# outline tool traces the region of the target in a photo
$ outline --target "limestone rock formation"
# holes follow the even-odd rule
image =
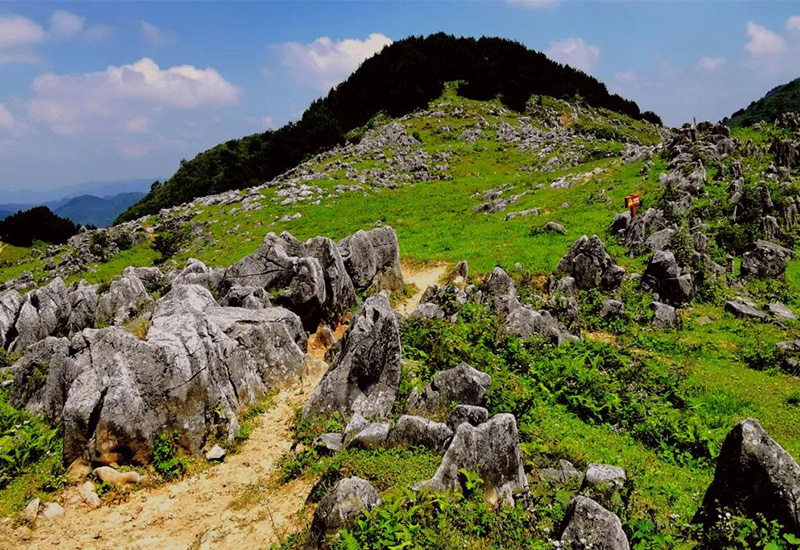
[[[348,417],[357,412],[367,418],[385,418],[392,409],[401,372],[400,362],[401,350],[399,324],[384,292],[367,299],[356,314],[348,330],[340,342],[340,348],[328,371],[313,392],[304,409],[304,417],[327,415],[338,412]]]

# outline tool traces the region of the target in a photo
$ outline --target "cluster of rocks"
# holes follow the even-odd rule
[[[307,334],[322,325],[338,325],[356,304],[356,292],[403,288],[398,241],[393,229],[384,227],[369,231],[360,231],[337,244],[321,236],[302,243],[289,234],[268,234],[259,250],[227,268],[213,269],[191,259],[183,271],[166,276],[156,268],[129,268],[102,293],[98,286],[77,283],[68,289],[60,278],[23,296],[14,289],[0,294],[0,346],[25,354],[10,369],[12,403],[63,427],[65,460],[105,464],[150,461],[155,438],[162,433],[178,432],[180,445],[191,453],[199,453],[214,440],[230,441],[238,429],[238,414],[276,386],[297,377],[305,362]],[[147,333],[133,335],[122,327],[133,318],[144,319]],[[385,365],[388,356],[370,356],[370,364]],[[157,291],[164,295],[156,302],[151,295]]]

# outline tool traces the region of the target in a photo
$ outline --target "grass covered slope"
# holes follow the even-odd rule
[[[761,99],[751,102],[749,106],[735,112],[730,118],[723,121],[733,127],[747,127],[759,122],[773,122],[783,113],[800,112],[800,78],[776,87],[771,90]]]
[[[301,240],[322,234],[338,240],[356,231],[387,223],[397,230],[403,259],[411,263],[467,261],[478,285],[497,264],[513,274],[522,299],[535,304],[546,294],[546,279],[571,244],[583,234],[600,234],[614,259],[632,273],[642,273],[649,256],[632,258],[607,229],[628,193],[641,192],[645,208],[668,202],[660,178],[669,164],[656,153],[651,162],[622,160],[629,144],[656,145],[663,129],[616,112],[579,102],[533,96],[518,113],[497,100],[483,101],[462,97],[452,85],[422,109],[398,118],[379,117],[351,134],[357,145],[337,148],[312,158],[267,186],[217,201],[199,201],[147,219],[155,237],[91,267],[94,271],[70,276],[106,283],[128,265],[161,265],[180,269],[194,256],[212,266],[226,266],[254,251],[268,232],[289,231]],[[777,342],[799,337],[797,322],[778,324],[736,319],[722,309],[735,290],[717,287],[682,310],[683,330],[658,330],[636,320],[648,314],[652,297],[631,280],[620,291],[629,311],[623,323],[600,319],[601,296],[588,292],[580,296],[585,341],[555,349],[537,342],[523,343],[503,333],[495,317],[484,308],[472,307],[455,323],[414,321],[403,325],[405,369],[403,391],[462,360],[493,375],[488,404],[492,412],[513,412],[518,419],[527,471],[535,472],[564,458],[583,468],[592,462],[613,463],[627,470],[630,483],[609,507],[619,515],[634,548],[698,548],[690,521],[709,482],[721,441],[737,420],[754,416],[792,455],[800,457],[800,379],[781,372],[770,352]],[[286,457],[284,480],[313,475],[331,482],[341,475],[357,475],[372,481],[387,503],[344,536],[341,544],[354,548],[401,547],[409,535],[422,548],[549,548],[573,490],[552,488],[534,479],[533,503],[497,513],[484,506],[478,482],[474,493],[457,502],[418,500],[407,489],[429,476],[439,461],[428,452],[348,451],[329,458],[308,451],[315,432],[333,430],[332,426],[298,426],[297,438],[308,450]],[[742,209],[736,225],[727,220],[720,204],[727,196],[727,183],[710,167],[705,197],[695,201],[721,257],[763,235],[758,212]],[[790,262],[786,282],[744,282],[740,288],[764,301],[780,298],[795,309],[800,305],[800,259]],[[759,157],[742,157],[746,194],[760,185],[773,159],[761,153]],[[765,149],[775,136],[786,131],[770,127],[735,129],[733,137]],[[16,259],[13,266],[0,269],[0,282],[30,268],[39,281],[49,276],[42,259]],[[776,202],[797,183],[781,189],[769,182]],[[550,220],[563,226],[564,234],[544,229]],[[751,527],[736,524],[732,539]],[[492,212],[499,199],[509,203]],[[385,130],[401,127],[400,137]],[[74,252],[65,247],[55,257]],[[286,544],[300,544],[300,534]]]
[[[396,118],[421,108],[442,94],[446,81],[463,81],[458,92],[465,97],[484,100],[500,97],[506,106],[521,111],[531,94],[541,94],[559,98],[581,97],[591,106],[609,109],[631,117],[659,121],[653,113],[641,113],[635,103],[608,92],[604,84],[580,71],[549,60],[544,54],[530,50],[518,43],[498,38],[458,38],[440,33],[424,37],[411,37],[394,43],[363,63],[347,80],[330,91],[327,97],[313,102],[298,122],[288,124],[280,129],[228,141],[200,154],[191,161],[183,162],[176,173],[164,183],[156,182],[144,198],[118,217],[118,222],[131,220],[205,195],[253,186],[273,178],[314,154],[345,141],[348,133],[382,113]]]

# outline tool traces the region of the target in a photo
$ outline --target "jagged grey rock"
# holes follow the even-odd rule
[[[331,453],[335,453],[341,451],[344,447],[343,434],[339,433],[325,433],[317,437],[314,442],[316,448],[319,450],[327,451]]]
[[[378,494],[368,481],[357,477],[343,478],[325,496],[320,503],[314,515],[311,527],[312,540],[319,544],[323,541],[324,537],[348,526],[363,513],[381,504],[381,500]]]
[[[132,266],[126,268],[123,272],[123,276],[133,276],[139,279],[143,284],[146,290],[151,293],[162,290],[163,287],[166,281],[166,278],[162,271],[156,267],[138,267]]]
[[[775,319],[781,321],[790,321],[797,320],[797,315],[783,303],[777,302],[767,304],[767,312]]]
[[[472,367],[463,362],[453,368],[438,372],[434,375],[433,386],[439,393],[443,404],[452,403],[470,405],[479,405],[483,404],[483,398],[491,383],[491,376]]]
[[[714,478],[706,493],[700,508],[693,521],[708,525],[714,524],[722,510],[731,509],[752,518],[762,514],[767,520],[775,520],[792,533],[800,534],[800,467],[791,455],[769,436],[755,419],[745,419],[735,426],[725,439],[718,458]]]
[[[302,243],[285,231],[279,236],[271,232],[266,236],[262,245],[253,253],[237,262],[225,270],[221,286],[226,292],[235,286],[249,286],[269,291],[273,296],[272,301],[298,314],[303,320],[307,330],[315,331],[320,321],[335,325],[356,302],[355,292],[338,249],[330,239],[318,237]]]
[[[388,226],[366,231],[361,230],[341,241],[338,245],[347,271],[356,288],[365,289],[372,286],[375,291],[387,290],[394,291],[400,291],[403,287],[403,280],[400,262],[399,243],[394,229]]]
[[[559,263],[554,272],[554,276],[570,276],[574,278],[578,288],[583,290],[593,288],[612,291],[617,289],[621,283],[626,270],[614,262],[608,254],[602,241],[595,235],[590,238],[585,235],[574,243]]]
[[[13,331],[16,323],[18,314],[22,306],[24,300],[21,294],[16,290],[10,290],[0,295],[0,348],[6,347],[7,342],[9,345],[16,335]]]
[[[592,463],[587,469],[585,476],[585,485],[589,487],[596,487],[606,485],[610,485],[618,487],[622,487],[625,483],[627,478],[625,471],[623,469],[616,466],[604,464],[596,464]]]
[[[244,286],[234,285],[228,291],[219,301],[219,305],[225,307],[240,307],[250,309],[259,309],[272,306],[271,301],[263,288],[257,288],[250,286]]]
[[[625,305],[622,301],[613,299],[606,299],[603,304],[600,315],[603,319],[611,319],[621,317],[625,314]]]
[[[42,414],[52,422],[63,422],[65,460],[69,463],[78,458],[105,464],[131,461],[146,464],[150,459],[153,441],[161,433],[178,431],[180,445],[193,454],[199,453],[209,435],[232,439],[238,427],[237,414],[277,385],[297,375],[303,364],[306,336],[299,318],[283,308],[255,310],[219,307],[208,290],[198,285],[173,285],[173,289],[159,301],[145,342],[116,327],[101,330],[85,329],[70,340],[51,338],[38,343],[13,367],[14,381],[12,396],[15,403]]]
[[[26,347],[49,336],[61,336],[66,334],[71,310],[69,297],[67,289],[61,277],[56,277],[51,283],[42,288],[34,290],[25,295],[16,320],[14,330],[17,335],[10,345],[10,350],[14,352],[24,351]]]
[[[744,277],[767,278],[777,277],[781,278],[785,276],[785,271],[789,260],[795,256],[792,250],[771,242],[763,240],[758,240],[752,249],[743,254],[741,266],[741,275]]]
[[[140,279],[129,272],[111,283],[108,291],[100,296],[96,312],[96,322],[101,325],[119,325],[144,313],[150,313],[154,309],[155,304],[152,298],[147,292],[144,285]]]
[[[79,332],[85,328],[90,328],[95,326],[96,318],[96,313],[99,302],[96,285],[88,285],[84,281],[74,284],[69,293],[70,307],[71,310],[68,325],[68,333],[73,334]]]
[[[651,259],[641,280],[642,287],[646,290],[656,292],[660,300],[671,305],[680,306],[690,301],[693,293],[693,283],[691,273],[682,273],[673,253],[667,250],[657,250]]]
[[[204,287],[212,292],[219,290],[223,278],[224,270],[207,267],[205,263],[195,258],[190,258],[184,268],[172,281],[172,285],[179,285],[196,284]]]
[[[725,311],[729,312],[738,318],[747,318],[762,319],[767,316],[764,312],[757,308],[756,304],[749,300],[740,297],[734,300],[727,301],[725,305]]]
[[[489,413],[487,409],[483,407],[471,405],[456,405],[448,416],[446,424],[451,430],[455,431],[459,425],[466,422],[474,426],[477,426],[488,421],[489,417]]]
[[[568,544],[570,549],[579,550],[629,550],[629,543],[622,527],[620,519],[613,513],[607,510],[590,498],[579,495],[572,500],[566,514],[565,521],[565,527],[560,539],[562,543]]]
[[[386,443],[389,433],[389,426],[388,422],[368,422],[367,424],[354,433],[346,433],[345,438],[345,447],[352,447],[364,449],[374,449],[383,447]]]
[[[340,342],[341,347],[330,368],[313,392],[305,406],[304,417],[313,417],[338,412],[347,417],[357,412],[368,418],[385,418],[392,409],[401,372],[400,362],[401,350],[398,320],[391,308],[387,295],[383,292],[367,299],[356,314],[350,327]]]
[[[681,324],[675,308],[666,304],[658,302],[654,302],[650,305],[653,310],[653,316],[651,322],[652,326],[659,329],[679,329]]]
[[[464,469],[477,473],[483,481],[487,497],[490,502],[513,505],[513,492],[527,489],[527,482],[523,466],[516,420],[512,414],[498,414],[487,422],[475,427],[466,422],[459,425],[438,469],[432,479],[419,485],[440,492],[449,491],[462,492],[459,470]]]
[[[561,484],[574,483],[578,485],[582,484],[585,475],[570,462],[564,459],[560,459],[557,466],[552,468],[542,468],[539,475],[540,479],[544,481],[553,482]]]
[[[404,415],[397,422],[390,432],[386,443],[389,448],[406,448],[414,446],[421,446],[426,447],[438,454],[443,454],[449,441],[453,435],[452,430],[445,424],[417,416]]]

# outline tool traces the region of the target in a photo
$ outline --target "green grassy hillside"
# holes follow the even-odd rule
[[[106,283],[128,265],[152,265],[164,259],[164,267],[181,268],[188,258],[197,258],[212,266],[226,266],[254,251],[268,232],[289,231],[301,240],[322,234],[336,239],[384,223],[397,230],[403,259],[410,264],[467,260],[477,281],[498,265],[508,269],[524,292],[545,294],[544,282],[570,245],[582,235],[600,234],[614,259],[631,272],[642,273],[648,256],[633,258],[607,229],[628,194],[641,193],[645,208],[667,202],[659,179],[668,167],[657,151],[652,161],[622,162],[627,145],[657,145],[663,129],[604,108],[534,96],[519,113],[498,102],[462,98],[451,85],[424,109],[394,120],[381,116],[350,136],[362,143],[380,143],[381,130],[397,122],[414,141],[404,148],[338,148],[308,160],[295,171],[256,192],[216,204],[191,203],[147,219],[147,225],[176,242],[174,255],[162,258],[149,239],[72,278]],[[698,547],[690,521],[713,474],[714,462],[724,435],[740,418],[755,417],[794,457],[800,455],[800,379],[781,372],[769,354],[776,342],[798,337],[798,323],[777,324],[735,319],[721,307],[736,291],[721,286],[682,309],[683,330],[657,330],[635,321],[653,299],[631,281],[621,290],[630,311],[626,324],[608,324],[597,316],[597,295],[582,295],[585,341],[555,350],[537,343],[524,345],[502,333],[489,313],[476,307],[456,323],[406,324],[403,336],[407,376],[424,376],[463,360],[494,375],[489,399],[491,412],[514,412],[519,420],[525,462],[532,470],[563,457],[582,467],[592,462],[616,463],[627,471],[631,483],[611,506],[621,518],[635,549]],[[425,533],[423,548],[548,548],[570,495],[535,481],[532,515],[518,508],[497,517],[476,498],[453,504],[414,501],[405,490],[430,474],[432,458],[423,452],[392,456],[403,472],[385,471],[387,456],[377,451],[349,451],[328,459],[302,452],[286,458],[284,479],[305,475],[356,474],[371,480],[387,499],[383,519],[375,515],[347,536],[353,547],[381,547],[378,538],[400,545],[402,528]],[[792,308],[800,307],[800,259],[790,262],[785,283],[747,283],[741,288],[763,301],[781,296]],[[709,234],[720,243],[727,243],[730,221],[712,213],[726,186],[710,168],[707,197],[697,203],[709,216]],[[0,270],[0,282],[29,269],[40,282],[48,277],[44,259],[18,259]],[[748,184],[760,181],[771,160],[764,157],[742,159]],[[763,145],[784,130],[736,129],[733,137]],[[520,197],[500,212],[480,211],[493,190],[502,198]],[[564,235],[542,230],[549,220],[564,225]],[[304,184],[307,192],[295,201],[292,194]],[[539,212],[507,219],[507,215],[535,209]],[[289,540],[285,546],[301,545],[302,534]],[[312,429],[300,426],[300,442]],[[511,139],[524,129],[531,138]],[[376,181],[391,181],[391,186],[375,186]],[[425,170],[412,169],[424,160]],[[71,252],[65,247],[54,258]]]
[[[800,112],[800,78],[774,88],[767,93],[764,97],[753,102],[748,106],[735,112],[726,123],[733,127],[747,127],[759,122],[774,122],[781,114],[791,112]]]
[[[175,174],[165,182],[156,182],[147,196],[118,217],[118,221],[128,221],[208,194],[254,186],[270,179],[321,151],[346,141],[349,133],[382,113],[397,117],[421,108],[441,94],[446,82],[461,81],[458,88],[460,95],[475,99],[501,98],[505,105],[521,111],[532,93],[564,98],[580,97],[590,105],[609,109],[637,118],[661,122],[654,113],[641,113],[635,103],[608,92],[604,84],[582,72],[550,60],[544,54],[530,50],[518,43],[498,38],[459,38],[439,33],[425,37],[410,37],[394,43],[363,63],[346,81],[332,89],[326,97],[313,102],[298,122],[288,124],[278,130],[231,140],[202,153],[188,162],[183,162]]]

